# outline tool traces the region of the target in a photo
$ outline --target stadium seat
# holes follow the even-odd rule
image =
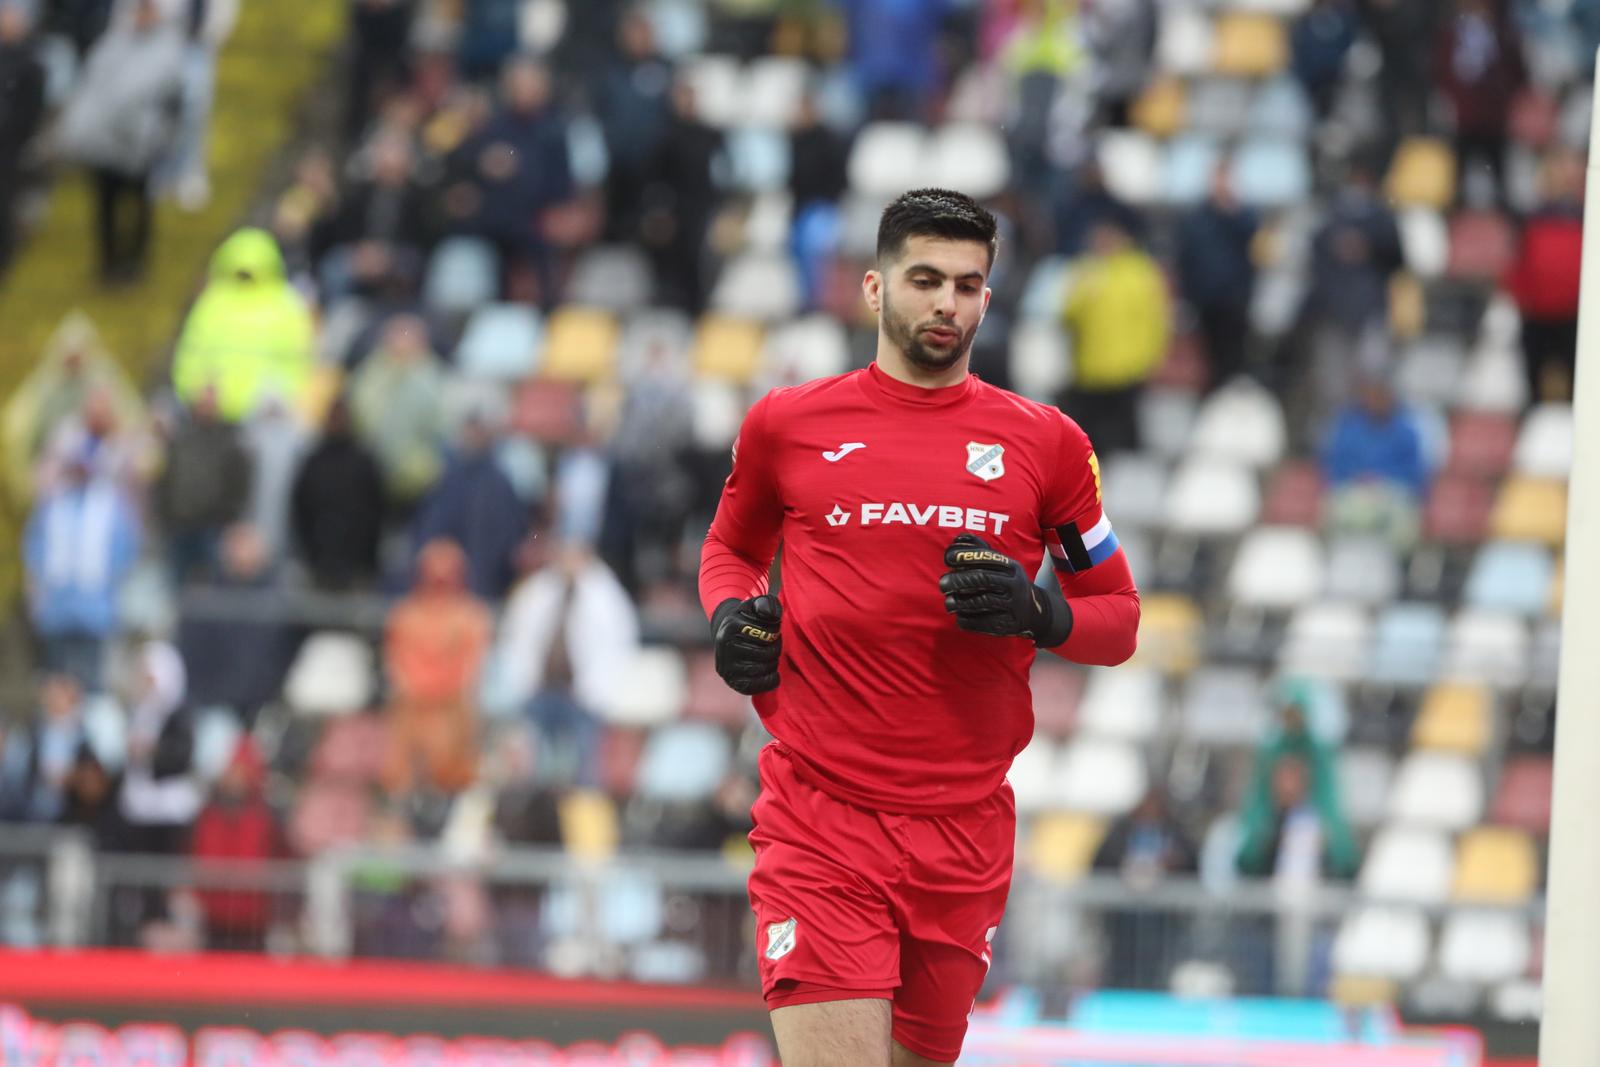
[[[620,838],[619,818],[610,796],[596,790],[577,789],[565,793],[559,798],[557,812],[563,849],[571,856],[585,860],[600,860],[615,854]]]
[[[1163,507],[1168,481],[1166,464],[1156,457],[1145,452],[1122,452],[1107,457],[1102,464],[1102,501],[1105,512],[1119,527],[1143,528],[1161,525]]]
[[[1459,341],[1450,335],[1429,334],[1406,346],[1395,376],[1396,391],[1401,399],[1412,405],[1450,405],[1454,403],[1459,387],[1459,382],[1465,372],[1467,356]]]
[[[1516,440],[1516,424],[1513,419],[1499,414],[1479,411],[1463,411],[1456,414],[1451,426],[1450,468],[1452,472],[1482,477],[1499,477],[1508,471]]]
[[[1145,742],[1155,737],[1162,727],[1164,701],[1161,676],[1153,670],[1124,666],[1114,669],[1090,668],[1079,716],[1079,735],[1119,739],[1135,743]]]
[[[1541,151],[1548,147],[1556,132],[1559,113],[1556,99],[1551,94],[1529,87],[1518,92],[1513,99],[1508,119],[1508,127],[1512,138],[1520,144]]]
[[[1433,686],[1425,695],[1420,713],[1413,726],[1412,744],[1418,749],[1451,752],[1469,756],[1479,756],[1487,749],[1492,734],[1490,693],[1481,685],[1445,682]]]
[[[796,314],[801,304],[800,281],[793,259],[785,254],[746,253],[730,261],[723,269],[711,297],[711,304],[716,311],[733,317],[769,321],[786,319]]]
[[[713,656],[709,650],[690,653],[687,674],[688,684],[685,717],[691,720],[701,720],[728,727],[740,727],[746,724],[754,713],[750,699],[730,689],[716,672]]]
[[[736,383],[747,383],[752,379],[758,367],[762,348],[763,332],[760,323],[744,318],[709,313],[700,320],[694,337],[692,360],[696,373],[702,377],[726,379]]]
[[[682,60],[679,74],[694,90],[696,109],[700,119],[709,125],[724,129],[741,121],[744,109],[743,66],[735,56],[707,53]]]
[[[1040,258],[1029,272],[1018,306],[1018,317],[1025,322],[1038,320],[1060,329],[1063,308],[1069,291],[1073,260],[1064,256],[1048,255]]]
[[[848,369],[850,357],[847,337],[843,325],[829,315],[812,314],[776,325],[766,336],[761,356],[761,377],[776,386],[796,384],[842,373]]]
[[[520,304],[499,303],[482,306],[472,313],[454,355],[454,364],[461,373],[470,378],[504,381],[515,381],[529,376],[537,369],[542,341],[542,324],[537,310]]]
[[[1061,754],[1056,774],[1058,806],[1065,810],[1112,817],[1124,814],[1133,808],[1144,795],[1148,784],[1146,767],[1138,747],[1111,739],[1080,737],[1067,743]]]
[[[1197,394],[1203,390],[1209,378],[1209,371],[1202,339],[1197,332],[1180,327],[1170,335],[1164,359],[1149,379],[1149,386],[1171,388]]]
[[[1286,442],[1286,430],[1282,409],[1276,397],[1251,379],[1239,378],[1219,388],[1201,405],[1190,447],[1195,453],[1220,457],[1260,468],[1272,465],[1282,457]]]
[[[1181,132],[1170,141],[1166,154],[1161,197],[1164,203],[1177,207],[1191,206],[1202,202],[1209,194],[1217,164],[1222,157],[1222,149],[1216,138],[1206,133]]]
[[[1082,813],[1043,813],[1032,820],[1022,850],[1024,864],[1033,875],[1057,883],[1072,883],[1088,871],[1105,834],[1106,826],[1102,819]]]
[[[1448,835],[1440,831],[1419,827],[1386,826],[1375,835],[1367,851],[1358,876],[1358,887],[1365,896],[1384,903],[1402,902],[1426,905],[1442,903],[1448,899],[1453,873],[1453,857]]]
[[[653,289],[653,277],[648,261],[639,249],[629,246],[597,246],[582,253],[575,264],[566,291],[566,300],[579,305],[604,308],[621,313],[648,305]]]
[[[1390,815],[1393,820],[1402,825],[1459,831],[1473,825],[1480,819],[1484,809],[1484,790],[1481,770],[1474,760],[1453,753],[1432,751],[1412,751],[1399,764],[1390,801]]]
[[[381,775],[387,742],[387,725],[383,716],[372,714],[356,714],[329,721],[317,739],[309,760],[309,780],[370,786],[378,782]]]
[[[689,351],[694,338],[695,326],[686,314],[675,309],[649,308],[635,312],[628,317],[620,338],[618,353],[618,379],[628,383],[648,374],[688,377],[690,373]]]
[[[638,768],[642,754],[646,730],[642,728],[628,727],[607,727],[601,738],[599,754],[600,782],[606,793],[617,796],[630,796],[635,790]]]
[[[480,238],[458,236],[444,239],[429,259],[423,286],[423,300],[428,309],[445,314],[464,315],[478,307],[494,301],[500,289],[500,267],[497,253],[490,243]]]
[[[1509,757],[1503,769],[1491,810],[1491,819],[1496,824],[1519,828],[1541,837],[1548,834],[1550,823],[1553,770],[1552,760],[1546,756],[1523,755]]]
[[[1490,516],[1493,508],[1494,497],[1491,485],[1481,477],[1446,473],[1434,482],[1423,510],[1423,533],[1427,540],[1446,546],[1476,545],[1488,536]]]
[[[1302,528],[1262,526],[1251,530],[1241,543],[1229,576],[1228,591],[1234,602],[1242,606],[1272,610],[1290,610],[1308,602],[1322,591],[1324,567],[1320,542],[1314,534]]]
[[[311,781],[302,785],[295,796],[286,832],[289,844],[297,856],[312,858],[337,845],[361,846],[371,842],[371,791],[368,787],[349,783]]]
[[[830,232],[836,216],[831,207],[825,213],[814,206],[797,228],[792,197],[786,189],[762,191],[752,197],[743,221],[742,236],[743,247],[747,251],[771,254],[789,251],[803,240],[820,243],[824,247],[832,247],[834,235]]]
[[[809,70],[804,60],[791,56],[767,55],[752,60],[745,69],[744,75],[742,120],[753,125],[764,126],[779,130],[786,129],[794,122],[805,94]]]
[[[1457,852],[1456,873],[1452,896],[1454,900],[1464,903],[1520,905],[1528,901],[1536,891],[1539,878],[1538,859],[1532,838],[1522,830],[1490,826],[1478,826],[1462,835]]]
[[[1438,278],[1443,275],[1451,259],[1450,234],[1444,219],[1437,211],[1423,207],[1413,207],[1399,213],[1397,220],[1406,267],[1413,273],[1425,280]]]
[[[934,185],[962,190],[981,201],[1003,192],[1010,180],[1010,158],[1004,136],[994,125],[973,123],[946,123],[935,130],[929,139],[925,165]]]
[[[616,319],[605,311],[569,306],[556,310],[548,320],[544,355],[539,374],[550,379],[595,384],[611,379],[614,375],[619,328]]]
[[[1569,93],[1558,115],[1556,132],[1562,144],[1581,153],[1587,146],[1591,123],[1592,97],[1579,92]]]
[[[596,709],[602,718],[613,724],[646,726],[668,722],[681,714],[687,698],[687,672],[682,653],[672,647],[649,645],[639,649],[626,669],[617,694],[610,705]]]
[[[1180,76],[1191,77],[1207,73],[1211,69],[1214,46],[1213,37],[1213,24],[1199,5],[1179,4],[1165,8],[1159,21],[1157,47],[1157,58],[1160,69]]]
[[[709,723],[685,722],[660,726],[651,731],[646,741],[638,772],[637,795],[644,799],[677,802],[695,801],[710,797],[727,774],[731,765],[732,747],[725,730]]]
[[[1567,513],[1566,485],[1564,481],[1513,476],[1503,484],[1496,500],[1490,522],[1490,530],[1495,537],[1515,541],[1529,541],[1552,547],[1560,547],[1565,541]]]
[[[1022,395],[1043,403],[1054,403],[1070,380],[1071,363],[1067,337],[1058,323],[1043,319],[1024,318],[1015,325],[1010,333],[1008,367],[1013,388]]]
[[[1464,603],[1471,607],[1511,612],[1532,618],[1542,615],[1547,605],[1554,568],[1550,552],[1540,545],[1520,542],[1496,541],[1485,545],[1478,553],[1469,572],[1464,592]]]
[[[1161,388],[1149,388],[1140,398],[1138,414],[1139,431],[1144,450],[1169,458],[1186,455],[1198,408],[1195,397],[1190,392]]]
[[[1344,916],[1333,946],[1333,966],[1338,975],[1381,978],[1399,982],[1411,981],[1420,976],[1428,960],[1430,943],[1428,923],[1424,915],[1413,909],[1367,904]]]
[[[1352,602],[1369,606],[1379,606],[1393,600],[1401,588],[1400,560],[1392,547],[1386,540],[1364,536],[1340,535],[1332,538],[1328,547],[1325,595],[1332,600]]]
[[[1194,673],[1185,685],[1180,717],[1183,736],[1201,744],[1221,747],[1254,745],[1259,742],[1270,717],[1260,679],[1253,672],[1230,667],[1206,667]]]
[[[1292,76],[1282,75],[1272,79],[1262,86],[1253,101],[1249,127],[1255,133],[1295,142],[1308,141],[1314,129],[1315,118],[1312,107],[1300,82]]]
[[[792,166],[790,142],[784,130],[762,126],[741,126],[727,131],[725,141],[730,187],[746,195],[784,190],[788,182]]]
[[[1486,341],[1470,357],[1455,400],[1457,406],[1470,411],[1491,412],[1513,417],[1519,414],[1528,400],[1528,391],[1522,362],[1514,343]]]
[[[1261,521],[1265,524],[1280,526],[1319,527],[1321,520],[1323,490],[1322,475],[1315,462],[1304,460],[1289,460],[1280,465],[1273,473],[1268,483],[1262,508]]]
[[[1136,207],[1153,204],[1161,198],[1162,164],[1163,153],[1160,144],[1151,137],[1137,131],[1108,129],[1100,132],[1096,139],[1096,154],[1106,187],[1114,196]]]
[[[1390,201],[1400,207],[1426,207],[1438,211],[1446,211],[1455,199],[1455,161],[1453,152],[1446,142],[1438,139],[1413,137],[1402,142],[1392,158],[1385,188]]]
[[[551,445],[573,444],[579,441],[585,432],[583,394],[575,382],[537,378],[520,384],[513,390],[508,425],[514,433],[531,441]]]
[[[708,965],[705,952],[698,946],[681,941],[658,940],[634,946],[628,957],[628,978],[635,982],[677,985],[689,985],[704,981]]]
[[[712,380],[702,380],[694,383],[691,399],[693,411],[692,436],[696,445],[707,451],[723,451],[733,444],[748,406],[741,390],[730,383]]]
[[[1350,748],[1340,754],[1338,767],[1339,791],[1345,815],[1358,830],[1374,827],[1383,821],[1387,813],[1387,802],[1394,771],[1393,759],[1386,750],[1376,748]]]
[[[1528,478],[1565,480],[1569,476],[1572,463],[1574,424],[1572,408],[1567,404],[1539,404],[1530,410],[1517,437],[1513,453],[1513,469]]]
[[[926,131],[918,124],[894,122],[873,122],[864,127],[857,136],[852,148],[847,167],[850,184],[856,192],[882,202],[925,183]]]
[[[1203,661],[1205,630],[1203,616],[1193,600],[1181,594],[1154,593],[1142,596],[1137,646],[1134,662],[1169,675],[1187,674]],[[1128,547],[1127,539],[1122,538],[1124,549]]]
[[[1234,9],[1222,11],[1214,24],[1212,68],[1219,75],[1247,78],[1260,78],[1275,74],[1285,68],[1288,60],[1288,36],[1283,22],[1268,15]]]
[[[299,714],[317,716],[341,715],[368,709],[374,694],[374,659],[371,647],[365,640],[353,634],[325,631],[310,635],[302,645],[287,675],[284,691],[286,701]]]
[[[1085,684],[1083,670],[1052,656],[1040,656],[1035,661],[1030,673],[1030,680],[1036,732],[1057,739],[1067,736],[1077,724],[1079,706]]]
[[[1312,179],[1310,160],[1305,146],[1299,142],[1279,137],[1250,136],[1234,151],[1231,175],[1232,184],[1240,201],[1263,210],[1282,209],[1305,199],[1311,191]]]
[[[1166,517],[1168,525],[1175,530],[1194,535],[1218,535],[1239,534],[1254,522],[1260,507],[1258,486],[1249,469],[1241,465],[1209,457],[1197,457],[1185,461],[1177,469],[1169,488]]]
[[[238,715],[232,710],[223,706],[199,709],[194,715],[193,730],[193,768],[203,782],[214,782],[229,767],[243,733]]]
[[[1365,678],[1372,637],[1372,626],[1366,612],[1358,605],[1335,603],[1309,603],[1297,610],[1291,618],[1279,659],[1279,670],[1286,675],[1350,682]]]
[[[1493,983],[1517,977],[1525,973],[1531,957],[1531,945],[1527,922],[1522,916],[1510,912],[1464,909],[1451,912],[1444,923],[1439,946],[1439,966],[1444,977],[1466,982]]]
[[[1522,619],[1508,613],[1469,608],[1459,612],[1451,622],[1442,677],[1450,680],[1475,681],[1505,687],[1519,686],[1526,681],[1529,666],[1530,644],[1527,626]]]
[[[1185,122],[1186,92],[1181,79],[1165,74],[1158,74],[1149,81],[1132,103],[1129,116],[1133,127],[1150,136],[1164,140],[1183,130]]]
[[[1554,688],[1558,680],[1561,639],[1560,596],[1556,595],[1550,611],[1552,616],[1537,625],[1534,635],[1530,669],[1530,681],[1537,685]],[[1559,571],[1553,582],[1557,595],[1561,592]]]
[[[1433,678],[1436,664],[1443,650],[1445,634],[1444,612],[1434,603],[1396,603],[1384,609],[1378,620],[1373,655],[1369,665],[1369,679],[1380,684],[1421,686]]]
[[[1463,211],[1454,216],[1449,222],[1449,251],[1447,276],[1458,281],[1481,284],[1497,284],[1509,269],[1517,253],[1517,234],[1505,216],[1493,211]]]
[[[1036,732],[1030,742],[1014,759],[1006,776],[1012,787],[1018,813],[1024,815],[1058,808],[1058,771],[1062,744],[1052,740],[1042,732]]]
[[[1265,269],[1259,273],[1250,308],[1250,323],[1256,332],[1269,339],[1282,338],[1292,329],[1303,304],[1308,285],[1308,277],[1304,269],[1296,267]]]

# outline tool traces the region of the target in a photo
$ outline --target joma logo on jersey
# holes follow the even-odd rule
[[[858,512],[853,513],[836,504],[824,517],[831,527],[846,526],[856,519],[861,526],[882,525],[935,526],[948,529],[961,529],[977,532],[990,532],[999,536],[1011,516],[982,509],[949,505],[920,505],[897,502],[869,502],[861,504]]]

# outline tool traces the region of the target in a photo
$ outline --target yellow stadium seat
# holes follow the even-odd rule
[[[292,400],[292,407],[304,425],[321,426],[333,401],[344,388],[344,372],[338,367],[319,363],[312,371],[299,395]]]
[[[1451,148],[1441,138],[1419,138],[1406,139],[1396,151],[1387,177],[1386,190],[1391,201],[1398,207],[1427,207],[1442,211],[1450,208],[1455,196],[1455,161]]]
[[[544,358],[540,368],[540,375],[556,380],[594,383],[608,380],[614,375],[619,329],[616,319],[609,313],[598,309],[570,307],[557,310],[548,320]]]
[[[1480,826],[1464,834],[1459,843],[1452,896],[1457,902],[1519,904],[1529,899],[1536,890],[1538,877],[1538,860],[1532,838],[1524,831],[1503,827]]]
[[[1396,983],[1389,979],[1348,975],[1341,975],[1334,978],[1330,987],[1330,999],[1345,1007],[1366,1007],[1393,1004],[1398,1000],[1398,989]]]
[[[1467,683],[1440,683],[1429,690],[1413,729],[1412,744],[1418,748],[1462,753],[1475,756],[1486,750],[1490,739],[1491,721],[1490,695],[1486,687]]]
[[[618,815],[610,798],[603,793],[591,790],[578,790],[561,797],[558,812],[562,838],[567,852],[573,856],[588,859],[602,859],[611,855],[616,851],[619,839]]]
[[[1555,561],[1548,597],[1547,613],[1552,617],[1559,618],[1563,612],[1564,604],[1564,556],[1558,555]]]
[[[1163,76],[1153,79],[1133,103],[1131,110],[1132,121],[1137,128],[1154,137],[1164,139],[1169,138],[1185,127],[1186,109],[1186,98],[1183,81],[1175,77]]]
[[[1389,287],[1390,303],[1390,329],[1397,339],[1404,340],[1415,339],[1423,333],[1426,323],[1426,295],[1419,279],[1408,272],[1401,271],[1395,274],[1391,279]]]
[[[1553,547],[1560,546],[1564,541],[1566,526],[1567,496],[1565,482],[1553,480],[1512,477],[1502,485],[1491,516],[1491,532],[1494,537],[1507,540],[1531,541]]]
[[[1106,828],[1102,820],[1093,816],[1075,813],[1043,814],[1034,820],[1024,852],[1029,868],[1041,877],[1062,882],[1074,882],[1089,870]]]
[[[750,382],[756,372],[760,359],[763,337],[761,326],[756,321],[709,313],[700,320],[693,346],[693,365],[697,374],[704,377],[720,378],[743,384]]]
[[[1216,21],[1213,37],[1213,69],[1218,74],[1240,77],[1267,77],[1284,69],[1290,55],[1286,28],[1283,21],[1268,14],[1235,10],[1224,12]]]
[[[1196,669],[1202,658],[1203,621],[1200,610],[1193,600],[1181,594],[1155,594],[1143,599],[1141,606],[1136,661],[1150,666],[1166,674],[1184,674]]]

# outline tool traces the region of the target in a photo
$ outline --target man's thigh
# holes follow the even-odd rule
[[[775,1008],[770,1015],[782,1067],[890,1067],[890,1001],[879,998],[862,998],[798,1004]]]

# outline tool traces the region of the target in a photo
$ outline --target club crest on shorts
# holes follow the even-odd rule
[[[966,446],[967,452],[966,470],[987,482],[1001,477],[1005,472],[1003,461],[1004,448],[1000,443],[986,444],[969,441]]]
[[[782,922],[769,924],[767,928],[767,947],[764,954],[768,960],[778,960],[795,948],[797,919],[792,917]]]

